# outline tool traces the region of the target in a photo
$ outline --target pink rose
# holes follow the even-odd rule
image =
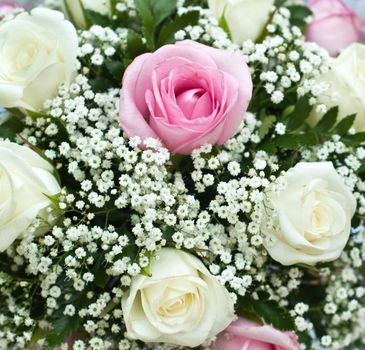
[[[211,350],[293,350],[301,350],[296,336],[290,332],[281,332],[269,326],[260,326],[254,323],[241,318],[234,322],[224,331],[219,335]]]
[[[306,33],[306,37],[308,41],[316,42],[319,45],[327,49],[332,56],[335,56],[352,43],[359,41],[365,38],[363,30],[364,28],[365,22],[341,0],[310,0],[307,5],[314,12],[314,20],[308,27]]]
[[[173,153],[190,154],[194,148],[207,144],[222,144],[234,135],[243,119],[252,94],[252,80],[247,66],[241,53],[215,49],[192,41],[184,41],[173,45],[166,45],[155,52],[142,55],[136,58],[128,68],[124,75],[120,101],[120,122],[123,129],[129,137],[138,136],[143,140],[150,137],[160,139],[164,145]]]
[[[10,14],[13,13],[15,13],[17,9],[24,8],[21,4],[15,2],[7,1],[0,1],[0,11],[5,11]]]

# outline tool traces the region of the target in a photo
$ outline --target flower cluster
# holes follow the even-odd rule
[[[342,349],[364,345],[365,256],[365,148],[363,102],[359,97],[364,81],[349,81],[346,76],[361,71],[362,47],[358,43],[333,60],[325,49],[307,41],[303,30],[310,20],[310,11],[299,2],[239,1],[220,7],[220,2],[144,0],[114,2],[64,1],[67,14],[78,30],[58,12],[44,8],[9,18],[0,25],[0,57],[4,68],[0,72],[0,105],[7,108],[9,117],[0,127],[0,292],[0,348],[81,350],[142,349],[166,350],[196,348],[220,350],[265,348],[292,350]],[[254,25],[240,24],[236,18],[249,9]],[[345,99],[352,99],[358,103],[350,107]]]

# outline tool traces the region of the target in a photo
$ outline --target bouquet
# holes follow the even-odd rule
[[[147,349],[276,350],[365,349],[365,56],[363,20],[340,0],[275,0],[79,0],[49,1],[30,11],[8,2],[0,5],[0,104],[2,108],[0,136],[0,349],[120,350]]]

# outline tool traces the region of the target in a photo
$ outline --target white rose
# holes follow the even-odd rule
[[[42,210],[46,214],[45,209],[51,205],[51,202],[47,196],[52,196],[60,192],[60,187],[52,173],[53,169],[49,163],[27,147],[8,142],[1,141],[0,144],[0,252],[5,250],[18,238],[22,237],[25,231],[37,216],[42,214]]]
[[[340,54],[335,60],[333,69],[320,77],[319,82],[330,83],[330,89],[319,97],[319,103],[327,105],[329,107],[339,106],[339,120],[349,115],[357,113],[354,126],[357,132],[365,132],[365,46],[361,44],[357,43],[351,45]],[[311,126],[315,125],[321,118],[322,114],[313,111],[308,121]],[[335,100],[332,98],[335,94]]]
[[[217,334],[228,326],[234,318],[233,305],[228,292],[209,272],[202,262],[194,256],[179,250],[164,248],[158,253],[158,257],[152,263],[152,278],[140,275],[133,279],[129,293],[124,298],[122,302],[123,313],[129,337],[146,342],[159,342],[191,347],[196,347]]]
[[[83,29],[87,28],[87,21],[84,14],[84,9],[93,11],[101,14],[102,15],[110,15],[110,0],[64,0],[64,4],[67,12],[70,18],[78,27]]]
[[[272,258],[284,265],[290,265],[298,263],[313,265],[319,262],[326,262],[335,260],[340,256],[349,238],[351,227],[351,221],[356,209],[356,199],[334,168],[332,162],[320,162],[316,163],[299,163],[282,176],[287,188],[279,193],[268,192],[268,206],[274,208],[274,213],[269,212],[268,219],[262,231],[266,233],[265,246]],[[270,222],[270,214],[274,215]]]
[[[275,1],[273,0],[208,0],[208,3],[213,15],[220,21],[223,17],[227,24],[233,41],[238,45],[242,45],[244,41],[249,39],[256,41],[264,29],[267,23],[273,6]]]
[[[0,25],[0,106],[9,108],[13,107],[24,108],[31,110],[37,110],[41,109],[45,100],[54,96],[61,83],[70,83],[77,68],[77,57],[78,41],[76,31],[72,24],[65,20],[62,13],[43,8],[35,8],[31,13],[23,12],[11,20]]]

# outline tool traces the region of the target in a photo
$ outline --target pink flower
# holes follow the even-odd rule
[[[20,4],[15,2],[9,1],[2,1],[0,0],[0,11],[5,11],[10,14],[13,13],[15,13],[16,10],[21,8],[23,9],[24,7]]]
[[[243,118],[252,94],[252,83],[250,73],[241,53],[215,49],[192,41],[185,41],[172,45],[167,45],[152,53],[148,53],[137,57],[127,69],[124,76],[120,102],[120,122],[123,129],[129,137],[138,136],[143,140],[150,137],[160,139],[164,145],[173,153],[190,154],[193,149],[208,143],[213,144],[222,144],[235,134]]]
[[[308,41],[316,42],[319,45],[327,49],[332,56],[335,56],[352,43],[359,41],[365,38],[363,30],[364,28],[365,22],[341,0],[310,0],[307,5],[314,12],[314,20],[308,27],[306,33],[306,37]]]
[[[301,350],[296,336],[290,332],[281,332],[269,326],[260,326],[254,323],[241,318],[240,318],[228,326],[218,337],[211,350]]]

